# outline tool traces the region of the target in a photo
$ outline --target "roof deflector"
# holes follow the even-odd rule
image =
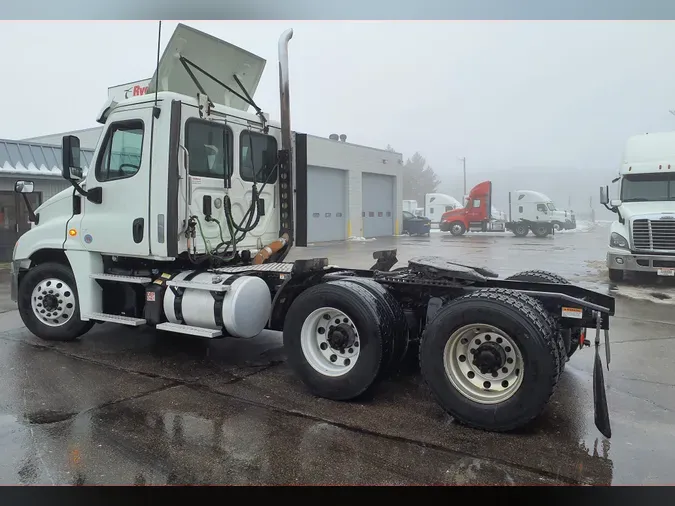
[[[153,76],[146,94],[154,93],[157,82],[157,72],[159,72],[158,91],[169,91],[191,96],[195,96],[199,93],[206,94],[212,102],[221,104],[244,111],[251,105],[255,106],[252,99],[258,85],[266,64],[266,60],[245,50],[205,33],[182,24],[178,24],[161,57],[157,71]]]

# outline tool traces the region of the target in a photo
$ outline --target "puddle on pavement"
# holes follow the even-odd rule
[[[61,411],[43,410],[25,414],[24,417],[28,423],[38,425],[55,423],[67,420],[76,415],[76,413],[65,412]]]

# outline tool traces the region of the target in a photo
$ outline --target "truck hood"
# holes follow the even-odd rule
[[[631,202],[623,203],[619,208],[622,216],[626,219],[630,219],[635,216],[654,215],[661,215],[663,214],[675,216],[675,201],[661,201],[659,202]]]
[[[451,219],[449,218],[463,216],[465,213],[465,208],[461,207],[448,211],[446,211],[441,217],[441,221]]]
[[[35,211],[37,213],[43,212],[64,199],[72,197],[73,189],[72,187],[69,187],[54,195],[39,206]]]

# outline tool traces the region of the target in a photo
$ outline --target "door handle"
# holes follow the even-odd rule
[[[144,218],[138,218],[133,221],[132,228],[133,239],[136,244],[142,242],[144,233]]]

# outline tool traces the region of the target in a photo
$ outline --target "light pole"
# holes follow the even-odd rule
[[[460,157],[459,160],[461,160],[463,165],[463,197],[466,196],[466,157]]]

